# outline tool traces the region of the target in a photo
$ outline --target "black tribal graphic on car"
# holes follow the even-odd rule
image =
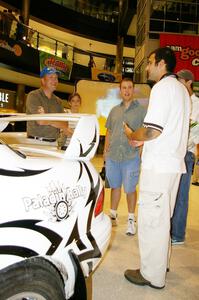
[[[92,235],[90,230],[91,228],[91,222],[94,211],[96,200],[99,192],[100,184],[100,178],[94,186],[94,181],[87,165],[83,162],[79,162],[79,167],[80,165],[78,180],[79,182],[84,171],[86,171],[90,184],[90,190],[88,198],[85,207],[91,203],[91,205],[87,221],[86,229],[86,233],[87,237],[91,244],[93,249],[78,255],[79,261],[83,261],[90,258],[97,258],[102,256],[101,252],[97,245],[95,239]],[[61,243],[63,239],[61,236],[52,230],[43,226],[38,224],[43,220],[19,220],[15,221],[0,224],[0,228],[6,228],[10,227],[30,229],[40,233],[48,239],[51,243],[51,245],[47,251],[45,255],[52,255],[57,249]],[[17,245],[0,245],[0,254],[16,255],[22,257],[27,257],[36,256],[40,254],[32,249],[24,247]],[[70,235],[66,243],[65,247],[66,247],[75,240],[80,251],[86,249],[86,244],[85,246],[80,237],[78,226],[78,219],[76,219]],[[88,263],[89,268],[90,272],[92,269],[92,263]]]
[[[86,157],[91,150],[92,150],[96,143],[97,135],[97,130],[95,127],[95,132],[92,142],[90,143],[90,147],[84,152],[83,153],[83,148],[81,144],[80,142],[80,157]]]
[[[40,220],[17,220],[19,221],[14,221],[1,224],[0,223],[0,228],[8,228],[12,227],[17,228],[21,228],[30,229],[39,232],[51,241],[51,245],[46,254],[48,255],[52,255],[62,241],[62,237],[60,236],[55,232],[45,227],[39,225],[37,224],[41,222]],[[38,253],[33,250],[29,248],[22,247],[13,245],[3,245],[5,246],[0,246],[0,254],[16,255],[22,257],[29,257],[39,255],[39,253]]]
[[[86,231],[88,239],[90,242],[93,248],[93,250],[88,251],[82,254],[78,255],[79,261],[82,261],[92,257],[93,258],[97,258],[102,256],[101,252],[95,240],[90,231],[91,227],[91,221],[94,210],[96,200],[99,192],[100,184],[100,180],[98,177],[98,181],[96,185],[97,186],[94,186],[94,182],[90,172],[86,164],[82,162],[79,163],[83,165],[87,172],[91,185],[90,193],[87,201],[86,206],[92,202],[87,222],[87,229]],[[74,239],[74,237],[77,241],[77,245],[80,250],[86,249],[86,247],[83,243],[80,238],[79,232],[77,224],[77,219],[76,222],[71,233],[70,237],[67,242],[66,246],[71,243]],[[92,265],[89,265],[89,268],[92,269]]]
[[[19,177],[23,177],[36,175],[40,174],[49,170],[50,169],[38,170],[32,170],[21,168],[20,168],[19,172],[18,170],[14,170],[0,169],[0,175],[4,176]]]

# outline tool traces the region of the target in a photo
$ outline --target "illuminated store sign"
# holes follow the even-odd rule
[[[0,108],[13,109],[15,108],[15,104],[16,92],[8,90],[0,89]]]
[[[8,93],[0,92],[0,102],[4,102],[8,103],[8,99],[9,95]]]
[[[195,77],[195,81],[199,81],[199,36],[195,36],[180,34],[167,34],[163,33],[161,34],[160,35],[160,46],[163,47],[167,46],[171,48],[175,53],[177,61],[175,72],[177,72],[182,69],[187,69],[191,71],[194,75]]]

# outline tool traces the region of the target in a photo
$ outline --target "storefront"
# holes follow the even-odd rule
[[[13,113],[17,111],[16,108],[16,93],[17,92],[4,89],[0,89],[0,113]]]

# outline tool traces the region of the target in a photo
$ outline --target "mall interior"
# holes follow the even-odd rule
[[[147,63],[147,58],[151,51],[160,46],[173,46],[178,56],[183,47],[187,48],[188,53],[182,62],[186,65],[190,57],[195,77],[194,88],[195,93],[199,96],[199,0],[44,0],[40,1],[26,0],[9,0],[0,2],[0,114],[25,112],[26,97],[29,92],[40,87],[40,69],[47,63],[59,69],[60,75],[58,87],[55,93],[62,99],[63,106],[67,108],[69,95],[75,91],[79,92],[82,97],[81,113],[96,113],[96,97],[103,97],[107,88],[117,85],[121,77],[129,77],[133,79],[136,85],[137,97],[146,104],[150,94],[151,84],[147,79],[145,70]],[[123,274],[126,269],[139,267],[139,255],[137,234],[132,237],[126,235],[125,230],[127,214],[127,207],[124,192],[119,206],[119,223],[117,227],[113,227],[111,242],[107,252],[102,262],[94,273],[87,281],[88,300],[103,300],[107,299],[122,300],[165,300],[169,299],[180,300],[199,300],[199,187],[191,184],[186,239],[185,244],[173,246],[170,270],[167,275],[166,287],[162,290],[154,290],[148,287],[141,287],[135,286],[126,281]],[[92,162],[100,173],[103,164],[102,154],[105,129],[100,127],[100,142],[97,153]],[[108,215],[110,206],[110,189],[106,188],[104,210]],[[26,131],[26,123],[19,129],[13,123],[11,131]],[[6,25],[2,22],[5,11],[9,12]],[[191,48],[196,44],[195,51]]]

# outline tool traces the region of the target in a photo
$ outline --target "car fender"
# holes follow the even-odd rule
[[[65,289],[66,299],[70,299],[72,296],[76,300],[86,300],[87,298],[87,292],[86,287],[85,278],[81,265],[77,256],[71,248],[66,255],[66,252],[65,254],[64,261],[64,265],[59,261],[53,257],[51,256],[44,256],[44,259],[48,260],[50,262],[57,268],[61,275],[65,286]],[[63,263],[63,258],[62,261]]]

